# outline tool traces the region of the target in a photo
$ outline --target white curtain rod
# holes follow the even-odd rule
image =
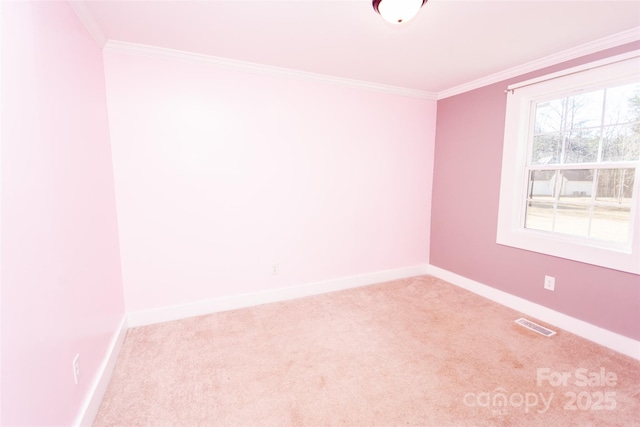
[[[585,64],[536,78],[531,79],[510,85],[505,89],[505,93],[509,93],[513,94],[515,90],[548,81],[571,75],[582,73],[591,70],[614,64],[635,59],[640,57],[640,51],[636,51],[628,52],[624,54],[618,55],[601,60]],[[640,75],[640,66],[638,69]]]

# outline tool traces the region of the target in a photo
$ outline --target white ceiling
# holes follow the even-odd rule
[[[415,19],[404,25],[396,26],[386,23],[373,10],[369,0],[243,0],[103,1],[71,1],[84,21],[105,39],[188,51],[217,57],[412,89],[437,94],[568,50],[606,38],[625,41],[640,39],[640,1],[543,1],[429,0]]]

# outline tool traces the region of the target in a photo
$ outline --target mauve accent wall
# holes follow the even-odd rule
[[[640,340],[640,276],[495,244],[496,236],[506,99],[505,88],[509,84],[605,57],[640,48],[640,43],[633,43],[475,90],[438,101],[438,108],[432,208],[430,264],[515,295],[592,324],[634,339]],[[555,276],[557,289],[553,292],[543,289],[544,275]]]
[[[2,229],[1,288],[2,334],[2,425],[72,425],[80,413],[112,338],[125,314],[119,257],[113,176],[110,151],[102,53],[66,2],[22,2],[2,2],[2,161],[1,165]],[[80,381],[74,385],[72,361],[76,353],[80,354]]]
[[[323,280],[428,263],[430,202],[436,101],[406,97],[312,81],[199,64],[157,59],[106,51],[105,60],[126,307],[131,312],[303,284]],[[272,275],[272,264],[279,264],[279,275]]]

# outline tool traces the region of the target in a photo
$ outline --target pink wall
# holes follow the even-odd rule
[[[436,102],[339,86],[327,83],[279,77],[206,65],[160,60],[107,51],[105,60],[126,306],[129,312],[307,283],[315,281],[422,264],[428,262],[430,198]],[[271,276],[271,264],[279,263],[280,275]]]
[[[506,97],[504,90],[508,84],[640,47],[639,42],[586,57],[438,101],[438,108],[431,231],[431,264],[620,334],[640,340],[640,276],[512,248],[496,245],[496,236]],[[556,289],[553,293],[543,289],[544,274],[556,277]]]
[[[71,425],[78,414],[124,310],[118,244],[102,53],[87,33],[66,2],[2,2],[2,157],[1,170],[2,224],[1,228],[2,332],[2,425]],[[80,353],[81,382],[74,386],[71,360]]]

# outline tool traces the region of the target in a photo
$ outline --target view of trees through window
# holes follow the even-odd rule
[[[640,158],[640,82],[573,94],[560,98],[536,101],[529,147],[529,160],[527,168],[528,189],[524,224],[526,228],[553,232],[619,243],[628,243],[636,172]]]

